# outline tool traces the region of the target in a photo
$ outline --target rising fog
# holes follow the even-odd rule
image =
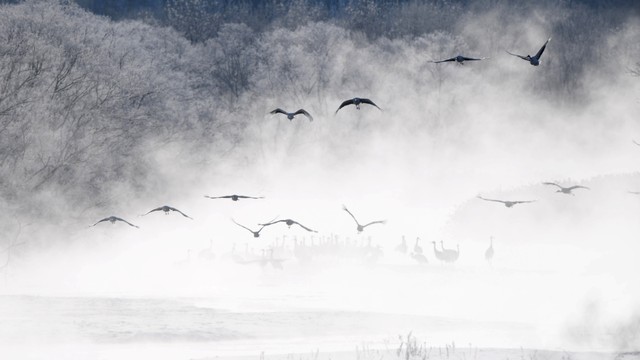
[[[639,148],[640,82],[640,23],[636,14],[619,9],[603,12],[585,5],[550,2],[531,8],[488,2],[476,6],[410,2],[401,5],[391,15],[398,27],[360,20],[354,8],[351,19],[334,20],[319,13],[297,22],[294,10],[267,25],[219,20],[207,39],[189,37],[189,29],[147,18],[115,21],[66,4],[47,0],[0,6],[0,201],[6,214],[0,222],[1,275],[0,293],[48,295],[183,296],[228,298],[292,294],[285,307],[320,307],[538,324],[550,332],[527,346],[563,346],[567,348],[637,350],[640,295],[637,285],[640,197],[627,192],[640,191]],[[278,240],[312,242],[311,235],[295,227],[268,227],[258,240],[232,222],[231,218],[251,227],[276,217],[294,219],[320,232],[312,240],[332,235],[382,247],[385,264],[419,266],[410,259],[400,258],[393,250],[404,235],[411,247],[419,236],[430,264],[423,272],[406,274],[348,264],[308,267],[294,277],[295,260],[287,261],[282,273],[235,265],[229,258],[233,247],[242,252],[246,244],[258,254]],[[433,256],[431,240],[461,248],[457,264],[442,267]],[[354,223],[341,208],[344,203],[363,221],[385,219],[388,223],[356,234]],[[217,258],[213,267],[183,265],[210,244]],[[370,98],[383,109],[346,107],[334,114],[341,102],[354,96]],[[506,53],[533,54],[551,37],[539,68]],[[568,197],[541,183],[549,181],[590,187]],[[203,196],[238,193],[266,197],[258,201],[209,200]],[[277,106],[291,112],[304,107],[315,121],[268,114]],[[510,208],[476,199],[477,194],[494,199],[537,200]],[[195,219],[157,213],[138,216],[167,203]],[[460,54],[490,59],[463,64],[431,62]],[[88,227],[108,215],[120,216],[141,227],[105,223]],[[493,235],[496,255],[490,268],[482,256]],[[521,346],[494,339],[483,339],[486,345]],[[322,303],[305,302],[304,294],[318,295]]]

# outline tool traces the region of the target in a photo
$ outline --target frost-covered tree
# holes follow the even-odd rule
[[[216,37],[207,41],[203,46],[209,61],[203,65],[208,69],[208,74],[215,88],[219,90],[218,95],[227,95],[232,104],[236,101],[247,91],[251,89],[251,76],[257,65],[259,54],[256,49],[257,35],[246,24],[225,24],[221,28]]]

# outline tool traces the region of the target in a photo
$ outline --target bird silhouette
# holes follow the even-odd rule
[[[543,182],[544,185],[549,185],[556,186],[559,188],[556,192],[562,193],[570,195],[576,195],[572,193],[573,190],[578,189],[589,189],[588,187],[577,185],[568,187],[564,187],[556,183],[550,182]]]
[[[540,58],[542,55],[547,45],[551,39],[550,37],[536,54],[533,57],[529,55],[524,56],[512,53],[508,51],[506,52],[511,55],[516,56],[524,60],[529,61],[530,64],[534,66],[538,66],[540,63]]]
[[[262,226],[259,230],[255,231],[254,231],[247,227],[243,225],[238,223],[233,219],[231,220],[237,225],[247,230],[253,234],[254,238],[258,238],[260,236],[260,232],[268,225],[262,225]],[[277,217],[269,221],[270,222],[274,221]]]
[[[414,246],[413,251],[417,254],[423,254],[423,250],[422,247],[419,246],[419,241],[422,240],[418,237],[417,236]]]
[[[257,224],[260,226],[268,226],[282,222],[286,223],[286,224],[289,228],[293,225],[295,224],[308,231],[317,233],[317,231],[309,228],[303,225],[298,222],[291,219],[281,219],[283,220],[279,220],[270,222],[263,224]]]
[[[436,61],[430,61],[433,63],[454,62],[454,61],[461,65],[463,65],[464,61],[476,61],[488,59],[488,57],[478,58],[473,58],[467,57],[460,55],[447,59]]]
[[[377,106],[374,102],[369,99],[365,98],[359,98],[355,97],[357,98],[350,99],[343,102],[342,103],[336,111],[335,114],[342,108],[349,105],[355,105],[358,110],[360,109],[360,104],[369,104],[374,106],[380,110],[382,110],[381,108]]]
[[[640,146],[640,142],[635,141],[637,140],[632,140],[632,141],[635,145]]]
[[[412,253],[410,256],[420,264],[428,264],[428,261],[425,255],[421,253]]]
[[[529,203],[537,201],[535,200],[513,201],[509,201],[493,199],[490,199],[479,196],[476,197],[478,198],[487,201],[498,202],[503,203],[506,207],[510,208],[518,204]]]
[[[237,201],[240,199],[264,199],[264,197],[257,197],[232,194],[234,195],[216,196],[210,196],[206,195],[204,196],[205,198],[214,199],[230,199],[233,201]]]
[[[402,240],[401,244],[397,245],[395,249],[395,250],[404,254],[406,254],[408,249],[406,241],[404,236],[402,236]]]
[[[91,226],[92,227],[102,222],[108,221],[112,223],[113,224],[115,224],[116,221],[120,221],[125,223],[133,227],[138,228],[140,227],[138,226],[133,224],[121,218],[114,216],[110,216],[100,220]]]
[[[493,241],[493,237],[490,237],[490,246],[486,249],[485,254],[485,259],[491,264],[492,259],[494,255]]]
[[[441,261],[445,261],[445,256],[443,252],[437,249],[435,241],[432,241],[433,246],[434,254],[437,259]]]
[[[163,211],[167,216],[169,213],[169,211],[174,211],[179,213],[185,217],[186,217],[193,220],[194,219],[179,210],[175,208],[165,205],[151,210],[148,213],[141,215],[144,216],[156,211]]]
[[[293,113],[288,112],[283,110],[279,108],[275,109],[270,112],[272,114],[278,114],[278,113],[286,115],[289,120],[292,121],[296,115],[297,115],[301,114],[305,116],[310,120],[308,121],[313,121],[313,117],[305,110],[304,109],[300,109]]]
[[[347,212],[353,219],[356,223],[357,227],[357,232],[359,233],[363,231],[365,227],[375,224],[385,224],[386,220],[373,221],[368,223],[364,225],[361,225],[352,213],[343,205],[343,210]]]
[[[443,245],[443,241],[440,241],[441,244],[442,254],[445,262],[454,262],[458,260],[460,252],[459,245],[457,245],[457,250],[447,249],[445,249]]]
[[[274,258],[274,249],[272,246],[269,250],[269,256],[268,261],[272,266],[275,269],[283,270],[283,266],[282,263],[286,260],[284,259],[278,258]]]

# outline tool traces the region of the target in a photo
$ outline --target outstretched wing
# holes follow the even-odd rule
[[[523,201],[512,201],[512,203],[516,204],[527,203],[531,203],[537,201],[535,200],[527,200]]]
[[[118,217],[114,217],[117,221],[121,221],[133,227],[138,228],[140,227],[138,226],[133,224],[123,219]]]
[[[186,217],[193,220],[194,219],[177,209],[172,207],[168,207],[170,210],[175,211],[179,213],[185,217]]]
[[[487,57],[479,58],[474,58],[464,57],[463,55],[462,59],[465,61],[478,61],[486,59],[488,59]]]
[[[572,186],[567,189],[570,191],[576,189],[581,189],[579,188],[585,189],[589,189],[590,191],[590,188],[584,186],[576,185],[574,186]]]
[[[161,207],[160,207],[153,209],[146,213],[141,216],[144,216],[150,214],[152,212],[159,211],[163,209],[162,205]]]
[[[310,121],[313,121],[313,118],[307,111],[303,109],[299,109],[293,114],[295,115],[302,114],[309,118]]]
[[[277,108],[273,110],[269,113],[274,114],[280,113],[283,114],[288,115],[288,113],[280,108]]]
[[[345,205],[343,205],[343,210],[345,211],[351,216],[358,226],[360,225],[359,223],[353,214],[347,209]]]
[[[335,113],[337,114],[338,111],[342,108],[346,106],[350,105],[354,103],[354,100],[352,99],[350,99],[343,102],[342,103],[336,111]]]
[[[243,225],[238,223],[232,218],[232,221],[237,225],[251,232],[252,233],[254,233],[254,231],[247,227]]]
[[[505,51],[509,54],[520,58],[526,61],[530,61],[528,60],[530,59],[525,56],[520,55],[512,53],[508,52],[510,51]]]
[[[543,53],[547,45],[551,39],[552,38],[549,38],[536,54],[535,57],[539,59]]]
[[[256,197],[240,195],[235,195],[238,197],[236,198],[251,199],[262,199],[265,197]],[[230,195],[229,197],[231,197]]]
[[[109,217],[102,219],[96,222],[95,224],[91,225],[92,227],[102,222],[106,221],[110,221],[110,217]]]
[[[363,228],[369,226],[369,225],[378,224],[386,224],[386,220],[381,220],[379,221],[375,221],[368,223],[365,225],[363,225]]]
[[[265,224],[258,224],[262,226],[261,227],[257,232],[259,233],[268,225],[269,225],[275,221],[279,216],[279,215],[275,217],[267,223]]]
[[[631,141],[636,145],[640,146],[640,143],[634,140]]]
[[[495,202],[506,203],[506,201],[494,199],[490,199],[479,196],[477,196],[477,198],[487,201],[491,201]]]
[[[204,196],[205,198],[214,199],[231,198],[233,197],[231,195],[223,196],[219,196],[215,197],[206,195]]]
[[[543,182],[543,185],[551,185],[556,186],[561,189],[563,188],[563,187],[556,183],[550,182]]]
[[[380,110],[382,111],[383,110],[374,103],[374,102],[369,99],[364,98],[359,100],[363,103],[369,104],[374,106]]]
[[[310,232],[314,232],[317,233],[317,231],[316,231],[304,226],[296,221],[293,221],[294,224],[296,224],[306,230]]]
[[[431,61],[434,63],[438,63],[447,62],[456,61],[456,57],[452,57],[454,58],[451,58],[443,60],[435,61]]]
[[[260,224],[257,225],[264,227],[268,226],[281,222],[286,222],[286,220],[278,220],[276,221],[271,221],[266,223]]]

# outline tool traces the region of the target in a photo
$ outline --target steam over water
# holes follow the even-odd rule
[[[343,17],[324,12],[312,3],[293,5],[278,23],[266,25],[246,7],[227,11],[246,15],[246,21],[224,21],[203,16],[195,2],[168,2],[166,20],[141,13],[138,20],[111,20],[70,5],[43,1],[0,6],[0,136],[0,202],[6,215],[0,222],[0,353],[26,359],[143,358],[161,359],[245,356],[352,350],[364,342],[377,349],[396,349],[408,332],[435,348],[443,346],[617,352],[638,350],[640,307],[637,254],[640,249],[640,175],[639,171],[640,111],[640,25],[636,10],[621,6],[607,10],[549,2],[535,6],[404,3],[345,8]],[[231,219],[253,230],[274,218],[295,220],[318,233],[279,223],[265,227],[257,239]],[[538,68],[505,53],[532,54],[551,36]],[[334,114],[341,102],[355,96],[369,98],[382,108],[346,106]],[[463,64],[430,62],[459,54],[490,59]],[[315,120],[268,113],[278,107],[290,112],[305,108]],[[542,182],[587,186],[569,196]],[[435,255],[443,248],[459,251],[455,263],[440,262]],[[96,221],[112,215],[121,217],[140,228]],[[236,201],[204,198],[232,194],[265,197]],[[344,204],[362,224],[385,219],[359,233]],[[147,212],[163,205],[173,206],[194,219],[175,213]],[[477,198],[529,201],[511,207]],[[492,238],[494,258],[484,259]],[[396,23],[379,18],[383,8]],[[428,263],[418,263],[419,246]],[[407,251],[396,251],[404,236]]]

